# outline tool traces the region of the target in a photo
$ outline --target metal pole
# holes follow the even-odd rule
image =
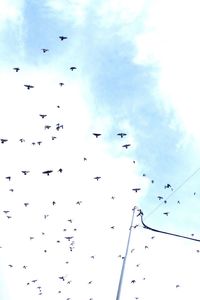
[[[121,289],[122,285],[123,278],[125,267],[127,257],[129,248],[129,246],[131,235],[133,225],[134,215],[136,207],[135,206],[132,210],[133,212],[132,214],[131,225],[129,229],[129,234],[127,244],[125,255],[123,261],[120,277],[120,280],[119,281],[117,293],[116,300],[120,300]]]

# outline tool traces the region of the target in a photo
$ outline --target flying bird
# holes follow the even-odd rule
[[[62,87],[64,84],[65,83],[61,82],[58,84]]]
[[[130,144],[125,144],[121,146],[125,148],[127,149],[130,145],[131,147],[131,144]]]
[[[65,36],[59,36],[60,40],[62,41],[68,38]]]
[[[78,69],[75,67],[70,67],[71,72],[72,71]]]
[[[13,70],[15,70],[17,72],[21,69],[18,67],[14,67]]]
[[[99,133],[93,133],[93,135],[97,138],[102,135]]]
[[[25,208],[26,207],[30,204],[26,202],[27,203],[24,203]]]
[[[0,140],[2,144],[8,141],[7,139],[0,139]]]
[[[136,192],[136,193],[140,190],[142,189],[140,188],[133,188],[132,190]]]
[[[50,50],[45,48],[44,48],[40,49],[44,52],[42,53],[45,53]]]
[[[128,134],[124,133],[118,133],[117,135],[121,137],[122,138]]]
[[[48,115],[44,114],[41,114],[39,116],[42,118],[44,118]]]
[[[164,198],[161,196],[157,196],[158,199],[161,200]]]
[[[50,125],[46,125],[45,124],[44,129],[50,129],[52,127]]]
[[[96,177],[93,178],[96,179],[97,181],[102,178],[100,176],[96,176]]]
[[[163,214],[167,216],[169,215],[169,212],[164,212]]]
[[[6,176],[8,177],[4,177],[10,181],[11,180],[11,176]]]
[[[19,140],[21,143],[26,141],[24,140],[26,139],[21,138]]]
[[[23,85],[29,90],[32,88],[34,88],[34,86],[27,84]]]
[[[48,177],[49,175],[49,174],[53,172],[53,170],[45,170],[47,171],[43,171],[42,173],[47,175]]]
[[[25,170],[24,171],[20,171],[25,175],[26,175],[31,171]]]

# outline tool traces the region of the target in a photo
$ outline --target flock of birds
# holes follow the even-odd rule
[[[73,254],[75,249],[76,239],[76,235],[79,228],[74,222],[74,218],[69,217],[66,221],[66,226],[60,230],[61,237],[54,242],[59,245],[64,243],[64,247],[68,256],[70,256],[69,253]],[[56,293],[63,296],[62,300],[76,300],[72,297],[66,297],[66,291],[62,287],[66,287],[73,285],[73,280],[67,273],[57,276],[57,280],[62,283]],[[45,296],[45,288],[41,282],[38,273],[38,278],[29,278],[29,280],[25,282],[25,286],[29,287],[34,286],[37,295],[41,297]],[[65,168],[61,167],[57,169],[50,168],[40,171],[40,173],[49,177],[54,173],[62,175],[65,174]],[[47,131],[53,128],[58,132],[64,129],[64,125],[59,122],[53,126],[47,123],[44,125],[43,129]],[[13,218],[12,209],[5,206],[2,210],[4,215],[11,223]],[[18,171],[23,175],[28,177],[33,172],[29,169],[22,169]],[[47,221],[52,218],[48,212],[44,212],[41,216],[42,219]],[[129,135],[124,132],[119,132],[115,135],[123,140]],[[125,142],[120,145],[125,151],[131,147],[131,143]],[[102,133],[96,132],[91,132],[91,135],[96,139],[101,139]],[[139,186],[134,186],[131,190],[135,193],[139,193],[143,187]],[[5,174],[5,179],[12,184],[13,174]],[[31,244],[37,239],[37,235],[31,235],[27,236]],[[172,192],[174,191],[173,187],[168,182],[163,188]],[[9,144],[9,138],[4,137],[0,139],[1,144]],[[23,203],[25,209],[27,210],[31,208],[31,204],[28,200]],[[67,271],[67,267],[70,263],[70,259],[67,259],[64,255],[63,262],[66,266],[66,273]],[[90,179],[96,180],[98,182],[103,179],[101,174],[99,174]],[[36,141],[31,141],[31,144],[40,146],[43,142],[41,139]],[[157,198],[165,204],[168,203],[164,196],[158,195]],[[36,87],[31,84],[24,84],[24,86],[28,91]],[[24,263],[21,268],[27,272],[30,268],[29,264]],[[83,196],[83,201],[78,199],[74,202],[78,206],[83,205],[84,199],[84,194]],[[132,278],[129,283],[134,286],[137,285],[137,278]],[[93,261],[96,259],[96,253],[88,255],[90,260]],[[88,286],[93,286],[94,281],[92,278],[86,282]],[[14,262],[10,262],[6,265],[11,269],[15,268]],[[40,113],[39,117],[46,120],[48,114]],[[41,236],[45,238],[50,232],[41,231]],[[150,244],[145,244],[143,247],[146,252],[151,247]],[[45,256],[50,252],[48,248],[44,248],[42,251]],[[18,141],[21,143],[25,143],[28,141],[22,136]],[[20,67],[13,67],[13,70],[17,73],[22,70]],[[52,199],[51,206],[55,208],[58,202]],[[116,231],[116,225],[111,225],[108,230]],[[48,48],[42,48],[41,50],[44,54],[50,51]],[[60,41],[66,40],[68,36],[63,36],[59,36]],[[53,141],[57,139],[58,135],[51,135],[51,140]],[[10,186],[8,191],[13,192],[15,191],[14,186]],[[170,211],[164,211],[162,215],[169,216]],[[129,254],[135,254],[135,250],[133,247],[129,252]],[[77,67],[71,66],[69,69],[73,71],[77,70]],[[123,253],[119,253],[118,258],[124,259]],[[83,157],[83,161],[87,163],[89,157]],[[0,247],[6,251],[6,245],[1,244]],[[94,295],[85,300],[95,300]],[[136,269],[140,269],[140,263],[136,263]],[[180,284],[176,282],[175,287],[179,289]],[[144,274],[142,281],[148,280]],[[65,84],[61,82],[59,84],[61,88]],[[135,296],[134,299],[141,299],[140,296]],[[115,200],[115,196],[111,196],[111,200]],[[134,225],[134,229],[138,228],[138,224]],[[144,172],[141,177],[147,177]],[[151,179],[150,182],[153,184],[155,180]],[[154,240],[155,236],[151,236],[151,240]],[[92,214],[92,210],[87,213]],[[198,248],[197,250],[198,254],[200,251]],[[131,161],[135,164],[135,160]],[[180,204],[179,200],[176,204]],[[122,245],[123,248],[126,245]],[[74,287],[76,290],[78,287]]]

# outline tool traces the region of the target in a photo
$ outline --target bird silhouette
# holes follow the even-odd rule
[[[13,70],[15,70],[17,72],[21,69],[18,67],[14,67]]]
[[[59,36],[60,40],[62,41],[68,38],[65,36]]]
[[[97,181],[102,178],[100,176],[96,176],[96,177],[93,178],[96,179]]]
[[[26,175],[31,171],[25,170],[24,171],[20,171],[25,175]]]
[[[23,85],[29,90],[32,88],[34,88],[34,86],[27,84]]]
[[[45,124],[44,129],[50,129],[52,127],[50,125],[46,125]]]
[[[9,213],[11,211],[7,210],[2,212],[6,213],[5,214]]]
[[[6,139],[0,139],[1,143],[3,144],[9,140]]]
[[[44,114],[41,114],[39,116],[42,118],[44,118],[48,115]]]
[[[124,133],[118,133],[117,135],[121,137],[122,138],[128,134]]]
[[[10,181],[11,180],[11,176],[6,176],[8,177],[4,177]]]
[[[65,83],[61,82],[58,84],[62,87],[64,84]]]
[[[140,188],[133,188],[132,190],[136,192],[136,193],[142,189]]]
[[[77,69],[77,68],[73,66],[69,68],[71,69],[69,70],[73,71]]]
[[[27,203],[24,203],[25,208],[26,207],[30,204],[26,202]]]
[[[161,196],[157,196],[158,199],[161,200],[164,198]]]
[[[169,212],[164,212],[163,214],[167,216],[169,215]]]
[[[99,133],[93,133],[93,135],[97,138],[102,135]]]
[[[47,176],[51,175],[49,174],[53,172],[53,170],[45,170],[47,171],[43,171],[42,173],[47,175]]]
[[[26,139],[21,138],[19,140],[21,143],[26,141],[24,140]]]
[[[137,280],[132,280],[131,283],[135,283],[136,281]]]
[[[45,53],[49,51],[49,49],[44,48],[40,49],[44,52],[42,53]]]
[[[54,201],[53,200],[52,205],[55,205],[57,203]]]
[[[131,146],[131,144],[125,144],[123,145],[122,146],[122,147],[127,149],[127,148]]]

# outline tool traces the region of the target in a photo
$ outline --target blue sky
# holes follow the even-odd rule
[[[0,290],[2,300],[25,299],[81,299],[115,299],[119,277],[131,219],[131,210],[134,205],[143,210],[145,222],[155,228],[189,236],[193,233],[198,239],[199,217],[199,172],[186,181],[199,166],[199,101],[198,74],[199,70],[198,1],[178,1],[141,1],[134,3],[130,1],[46,0],[41,3],[35,1],[3,0],[0,5],[0,75],[1,89],[0,118],[1,138],[7,138],[8,142],[1,145],[1,224],[0,257],[2,282]],[[197,300],[197,292],[198,243],[156,234],[155,239],[151,239],[152,233],[139,226],[133,232],[129,254],[121,299],[170,299],[188,299],[192,289]],[[71,252],[62,232],[66,226],[68,235],[74,236],[74,248]],[[53,175],[44,177],[41,172],[47,169],[54,169]],[[127,136],[122,139],[117,136],[117,132],[126,132]],[[166,204],[159,202],[158,195],[168,199]],[[175,192],[163,188],[167,183],[171,184]],[[25,89],[24,84],[34,84],[32,91]],[[64,128],[56,131],[56,123],[64,124]],[[20,173],[23,169],[31,171],[26,177]],[[92,132],[101,132],[101,136],[96,140]],[[122,148],[123,143],[131,143],[130,149]],[[136,194],[131,190],[139,186],[142,190]],[[12,218],[7,219],[4,210],[9,210]],[[67,36],[68,40],[60,41],[59,35]],[[40,48],[48,48],[49,52],[43,54]],[[57,278],[62,275],[66,277],[63,283]],[[4,178],[9,174],[12,178],[10,183]],[[38,287],[42,285],[42,295],[38,295]],[[20,71],[15,73],[12,67],[20,67]],[[97,183],[94,179],[95,175],[102,177]],[[70,66],[76,66],[78,70],[70,71]],[[38,114],[48,114],[43,120]],[[45,125],[51,125],[50,130],[44,130]],[[135,218],[135,224],[140,224],[139,218]],[[34,278],[38,280],[36,284],[30,283]],[[82,200],[80,207],[75,203]],[[63,82],[64,86],[60,87],[58,82]],[[24,137],[24,144],[18,141]],[[24,202],[31,204],[24,208]],[[63,168],[63,173],[58,172],[59,168]],[[169,211],[168,217],[162,214]],[[13,263],[13,269],[7,266]],[[134,278],[136,283],[130,284]]]

